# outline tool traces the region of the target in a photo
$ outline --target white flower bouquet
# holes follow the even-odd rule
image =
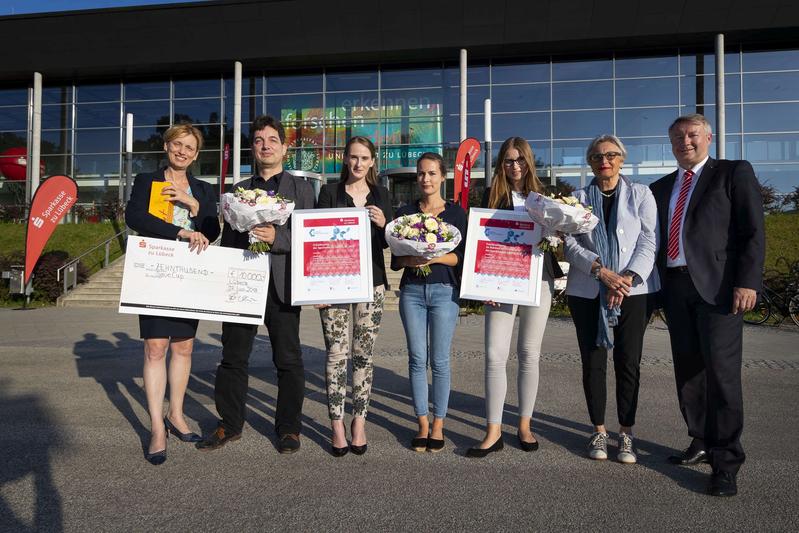
[[[429,260],[449,253],[457,247],[462,238],[459,230],[437,217],[427,214],[417,213],[400,217],[387,224],[385,231],[386,240],[393,254],[397,256],[410,256],[423,257]],[[428,276],[431,272],[429,265],[415,268],[417,275]]]
[[[225,193],[222,198],[222,210],[224,218],[237,232],[250,232],[249,240],[250,240],[249,250],[258,253],[268,252],[271,248],[269,244],[259,240],[252,235],[251,231],[254,227],[265,224],[282,225],[286,223],[294,209],[294,202],[283,197],[272,191],[265,191],[261,189],[245,189],[238,186],[233,193]]]
[[[591,232],[599,220],[592,212],[591,206],[584,206],[573,196],[547,195],[531,192],[526,199],[525,207],[529,215],[534,222],[541,225],[543,237],[538,246],[543,251],[554,250],[562,243],[562,239],[556,233],[575,234],[581,234]]]

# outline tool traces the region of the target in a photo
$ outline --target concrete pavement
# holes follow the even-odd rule
[[[419,455],[406,448],[416,426],[410,402],[403,332],[397,312],[387,312],[378,342],[373,396],[367,426],[370,450],[362,457],[333,458],[327,451],[329,434],[324,387],[324,347],[317,313],[303,310],[302,332],[307,382],[302,449],[293,456],[281,456],[274,448],[272,431],[276,380],[264,327],[251,360],[248,424],[242,439],[214,452],[200,453],[188,444],[169,438],[167,464],[156,468],[143,461],[142,450],[149,437],[141,375],[142,350],[136,317],[100,309],[48,308],[30,311],[0,311],[0,531],[129,531],[181,529],[262,531],[283,529],[348,531],[539,530],[798,530],[799,482],[797,388],[799,381],[799,331],[795,328],[746,327],[744,369],[746,425],[743,441],[748,457],[739,477],[740,495],[728,500],[705,496],[708,467],[680,468],[665,464],[665,457],[688,443],[675,395],[667,332],[657,323],[647,332],[636,434],[640,464],[630,467],[613,461],[593,462],[584,457],[590,429],[580,381],[580,368],[574,329],[568,320],[550,319],[541,364],[542,374],[533,428],[542,445],[537,453],[522,453],[515,441],[516,361],[510,361],[504,434],[506,449],[483,460],[466,459],[463,452],[483,435],[483,324],[480,316],[461,318],[453,348],[453,382],[444,453]],[[188,419],[206,431],[214,426],[213,379],[220,352],[220,325],[201,323],[185,407]],[[608,424],[616,430],[613,392],[608,397]]]

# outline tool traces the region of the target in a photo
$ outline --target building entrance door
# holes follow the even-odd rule
[[[406,205],[414,201],[418,196],[418,190],[416,182],[416,167],[396,167],[380,172],[379,176],[381,183],[388,188],[391,195],[391,200],[392,206],[395,210],[399,207]]]

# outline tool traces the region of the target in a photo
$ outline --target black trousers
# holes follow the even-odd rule
[[[618,325],[613,328],[613,357],[616,382],[616,400],[619,425],[632,427],[635,423],[639,390],[640,362],[642,354],[644,334],[653,309],[654,300],[651,294],[629,296],[623,300]],[[568,296],[568,304],[575,327],[582,360],[582,378],[584,391],[590,418],[593,425],[597,426],[605,424],[606,396],[607,349],[599,347],[596,343],[599,315],[599,297],[592,299]]]
[[[301,413],[304,396],[305,378],[299,334],[300,307],[281,303],[270,279],[264,322],[267,328],[272,349],[274,363],[277,370],[278,388],[275,422],[276,433],[281,436],[292,433],[299,434],[301,429]],[[246,398],[248,390],[248,373],[249,359],[257,329],[256,325],[232,323],[222,323],[222,360],[217,369],[215,385],[215,403],[222,425],[228,432],[241,433],[245,420]]]
[[[691,437],[704,443],[709,453],[714,470],[736,473],[746,458],[740,440],[743,427],[743,407],[741,378],[743,323],[743,314],[732,315],[728,307],[706,303],[698,293],[688,273],[667,269],[662,299],[670,334],[679,406]]]

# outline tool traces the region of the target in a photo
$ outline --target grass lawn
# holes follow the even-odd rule
[[[788,265],[799,260],[799,212],[769,214],[765,217],[766,229],[766,252],[765,271],[776,270],[782,273],[787,273]]]
[[[75,257],[112,236],[124,228],[124,223],[105,223],[59,224],[44,248],[44,252],[58,250],[66,251],[70,257]],[[16,251],[23,252],[25,245],[25,233],[26,228],[25,224],[0,223],[0,253],[6,255]],[[81,260],[91,273],[100,269],[104,258],[104,247],[87,256]],[[118,241],[114,241],[110,248],[110,256],[112,260],[121,255],[122,251]]]

